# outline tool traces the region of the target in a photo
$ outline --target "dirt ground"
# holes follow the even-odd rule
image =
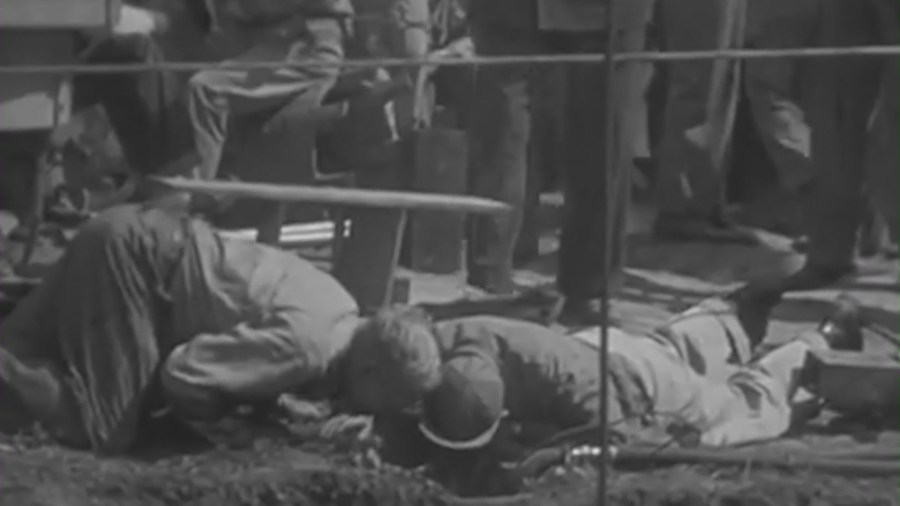
[[[585,470],[551,474],[519,496],[465,501],[453,497],[413,472],[384,467],[376,469],[353,461],[345,453],[284,442],[262,444],[252,450],[208,452],[159,460],[106,460],[28,440],[10,439],[0,443],[0,506],[176,505],[197,506],[340,505],[427,505],[472,504],[532,505],[553,504],[578,506],[596,503],[596,475]],[[738,468],[677,467],[638,472],[618,472],[613,476],[605,505],[616,506],[837,506],[898,505],[898,477],[862,479],[812,473],[765,470],[749,463]],[[758,248],[699,245],[656,244],[646,236],[649,210],[635,209],[627,287],[615,300],[613,315],[627,330],[642,331],[703,298],[725,292],[741,281],[790,269],[800,261],[782,237],[766,235],[767,247]],[[897,264],[885,262],[867,262],[858,278],[833,290],[796,294],[780,307],[771,326],[772,340],[786,339],[804,327],[815,323],[827,309],[827,301],[843,290],[862,299],[868,317],[889,329],[898,329]],[[895,432],[833,435],[827,430],[809,431],[772,446],[794,452],[800,462],[805,451],[884,449],[900,448],[900,438]],[[467,292],[459,278],[411,275],[414,301],[449,301]],[[554,237],[548,234],[541,249],[548,255],[517,275],[525,286],[552,282]],[[896,353],[895,345],[876,339],[866,345],[875,353]]]

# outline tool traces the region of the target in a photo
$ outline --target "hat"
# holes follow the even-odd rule
[[[498,365],[493,359],[479,350],[465,350],[452,356],[441,368],[441,381],[437,389],[426,396],[423,405],[423,414],[419,426],[420,431],[429,441],[443,448],[454,450],[470,450],[484,447],[491,442],[502,420],[506,415],[504,408],[504,386]]]

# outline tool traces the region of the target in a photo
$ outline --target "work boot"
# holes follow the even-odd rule
[[[830,286],[838,282],[847,276],[855,272],[855,265],[826,265],[807,262],[801,269],[787,276],[773,279],[763,279],[749,282],[728,296],[729,299],[750,301],[754,300],[759,304],[763,305],[777,303],[786,292],[813,290]]]
[[[678,214],[661,214],[654,223],[653,234],[657,240],[675,242],[706,242],[716,244],[733,244],[755,246],[761,243],[759,236],[749,229],[738,225],[724,218],[718,219],[696,217]]]
[[[824,336],[832,349],[848,351],[863,351],[863,336],[862,331],[864,324],[861,312],[861,305],[858,300],[846,294],[841,294],[835,301],[835,307],[831,314],[822,320],[818,327],[818,331]]]
[[[781,294],[764,294],[760,296],[752,296],[747,292],[738,291],[726,296],[726,300],[734,304],[735,314],[748,337],[753,348],[758,345],[766,338],[771,311],[782,301]]]

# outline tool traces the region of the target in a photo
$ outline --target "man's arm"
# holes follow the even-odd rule
[[[261,325],[240,324],[227,332],[202,334],[175,348],[166,361],[161,372],[161,383],[168,402],[179,415],[189,419],[213,420],[222,416],[236,403],[275,400],[280,394],[291,391],[324,375],[327,368],[327,351],[303,331],[309,327],[307,314],[295,309],[282,309]]]

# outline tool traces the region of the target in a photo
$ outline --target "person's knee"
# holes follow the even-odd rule
[[[215,422],[227,414],[228,406],[220,393],[208,388],[203,387],[192,382],[190,375],[185,373],[187,360],[183,345],[176,348],[165,361],[160,371],[159,383],[164,401],[176,416],[181,419],[194,422]]]

